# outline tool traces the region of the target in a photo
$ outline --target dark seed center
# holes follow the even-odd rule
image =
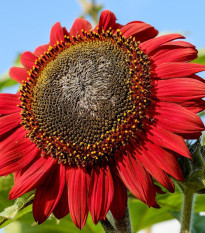
[[[51,136],[56,135],[66,142],[71,142],[80,145],[84,145],[93,144],[102,140],[104,135],[109,132],[116,129],[119,124],[123,121],[127,111],[133,108],[132,102],[130,101],[129,86],[127,82],[130,78],[128,59],[128,55],[114,43],[109,41],[89,41],[73,45],[62,52],[52,61],[47,65],[40,75],[33,91],[33,97],[32,108],[34,116],[38,122],[40,128]]]

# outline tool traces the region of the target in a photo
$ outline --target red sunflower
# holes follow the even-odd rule
[[[50,42],[37,48],[34,52],[24,52],[21,57],[21,62],[24,68],[11,67],[10,76],[21,84],[20,91],[16,94],[0,94],[0,148],[1,152],[0,169],[0,175],[4,176],[15,172],[15,183],[9,195],[9,199],[14,199],[31,190],[36,190],[33,206],[33,212],[34,218],[39,224],[45,221],[52,212],[59,219],[70,213],[73,222],[80,228],[84,226],[89,210],[95,225],[100,220],[105,219],[107,212],[111,211],[115,219],[119,220],[123,217],[127,203],[127,188],[139,199],[151,207],[159,207],[155,201],[156,193],[161,193],[160,188],[153,183],[153,177],[170,192],[174,192],[174,185],[170,176],[182,182],[183,176],[177,161],[179,156],[191,157],[183,139],[194,139],[199,137],[204,127],[202,122],[196,114],[204,109],[205,105],[202,99],[205,95],[205,81],[194,73],[205,71],[205,66],[199,64],[187,63],[197,57],[197,51],[194,46],[186,42],[178,40],[185,38],[179,34],[172,34],[156,37],[158,33],[152,26],[140,21],[134,21],[124,25],[116,24],[116,16],[111,12],[105,9],[100,16],[99,24],[91,31],[91,25],[87,20],[78,18],[74,23],[69,32],[57,22],[52,28],[50,36]]]

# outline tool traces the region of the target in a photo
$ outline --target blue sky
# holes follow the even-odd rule
[[[53,24],[58,21],[69,29],[71,26],[74,19],[80,15],[82,11],[80,3],[76,0],[62,0],[58,1],[54,0],[37,0],[33,1],[23,0],[16,1],[1,1],[0,6],[0,30],[1,34],[0,39],[0,74],[1,74],[8,70],[13,63],[17,54],[27,50],[34,50],[37,46],[48,42],[49,38],[50,29]],[[144,21],[153,25],[161,32],[183,32],[187,37],[188,41],[196,45],[197,48],[205,48],[205,29],[204,24],[205,0],[170,0],[172,1],[161,0],[97,0],[98,3],[102,3],[104,5],[104,9],[109,9],[114,11],[120,23],[124,24],[130,21],[137,20]]]

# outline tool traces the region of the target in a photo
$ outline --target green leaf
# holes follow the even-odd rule
[[[79,230],[74,224],[71,219],[69,215],[60,220],[60,221],[55,218],[52,216],[43,223],[40,225],[34,222],[33,217],[31,213],[28,214],[22,217],[20,221],[17,221],[5,227],[5,233],[11,233],[16,232],[15,228],[19,229],[17,233],[37,233],[35,232],[42,233],[57,233],[55,232],[62,233],[71,233],[75,232],[84,233],[102,233],[104,232],[100,224],[96,225],[95,226],[89,214],[87,221],[87,222],[83,229]]]
[[[192,229],[197,233],[205,233],[204,225],[205,221],[205,216],[201,216],[200,214],[196,213],[195,213],[193,217],[193,222]]]
[[[205,65],[205,49],[201,49],[200,51],[199,49],[198,58],[197,58],[192,62],[201,64]]]
[[[11,206],[4,209],[4,211],[0,213],[0,224],[1,228],[18,219],[24,215],[32,211],[32,209],[31,205],[33,200],[34,194],[34,192],[30,192],[23,195],[15,201],[15,203]]]
[[[13,204],[15,202],[13,201],[8,200],[8,194],[13,185],[13,175],[9,175],[5,177],[0,177],[0,212],[1,212],[7,207]]]

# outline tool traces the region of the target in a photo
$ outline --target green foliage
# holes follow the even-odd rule
[[[182,194],[178,186],[176,184],[176,189],[175,193],[172,194],[167,192],[166,194],[161,195],[157,195],[157,202],[160,206],[162,208],[158,209],[150,208],[146,205],[138,200],[134,198],[130,198],[129,203],[131,219],[133,230],[133,232],[136,232],[144,228],[146,228],[154,224],[169,220],[176,218],[179,220],[180,218],[180,213],[183,197],[182,199]],[[196,197],[195,210],[195,215],[198,218],[194,218],[193,223],[197,225],[198,226],[204,218],[204,216],[200,216],[199,212],[201,212],[205,211],[205,195],[197,195]],[[173,213],[177,213],[179,215],[174,215]],[[197,231],[197,233],[199,232],[201,231]],[[197,221],[196,223],[194,222]]]
[[[13,175],[9,175],[5,177],[0,177],[0,212],[1,212],[7,207],[13,204],[13,201],[9,201],[8,198],[8,194],[10,189],[12,188],[13,184]]]
[[[5,177],[0,177],[0,222],[0,226],[3,227],[12,222],[23,216],[23,215],[32,211],[32,209],[31,205],[34,194],[34,192],[31,192],[26,194],[19,198],[15,201],[12,201],[8,200],[8,194],[10,190],[13,185],[13,175],[9,175]]]
[[[191,227],[191,232],[194,233],[205,233],[204,227],[205,217],[204,215],[200,215],[199,213],[194,213],[193,217],[193,221]],[[176,219],[180,221],[180,219],[181,213],[179,212],[170,211],[170,212]]]
[[[197,63],[205,65],[205,49],[201,49],[203,50],[199,50],[198,58],[194,60],[194,63]]]
[[[92,221],[91,217],[89,215],[87,222],[85,226],[82,230],[79,230],[74,224],[71,219],[69,215],[59,221],[60,220],[56,220],[56,218],[52,216],[47,219],[43,224],[39,225],[34,222],[33,218],[32,213],[29,213],[21,218],[20,221],[17,221],[12,224],[8,225],[5,229],[5,233],[14,233],[12,232],[19,233],[37,233],[35,232],[42,233],[49,233],[47,232],[53,233],[57,233],[55,232],[62,233],[70,233],[77,232],[86,233],[94,233],[98,232],[99,233],[103,233],[103,230],[100,224],[96,225],[93,224]],[[18,227],[18,232],[15,231],[16,227],[17,225]]]
[[[24,215],[31,212],[32,210],[32,203],[34,195],[34,192],[30,192],[30,193],[25,194],[16,200],[15,202],[12,206],[5,208],[3,212],[0,213],[0,226],[3,227],[14,221],[15,221],[20,218]]]

